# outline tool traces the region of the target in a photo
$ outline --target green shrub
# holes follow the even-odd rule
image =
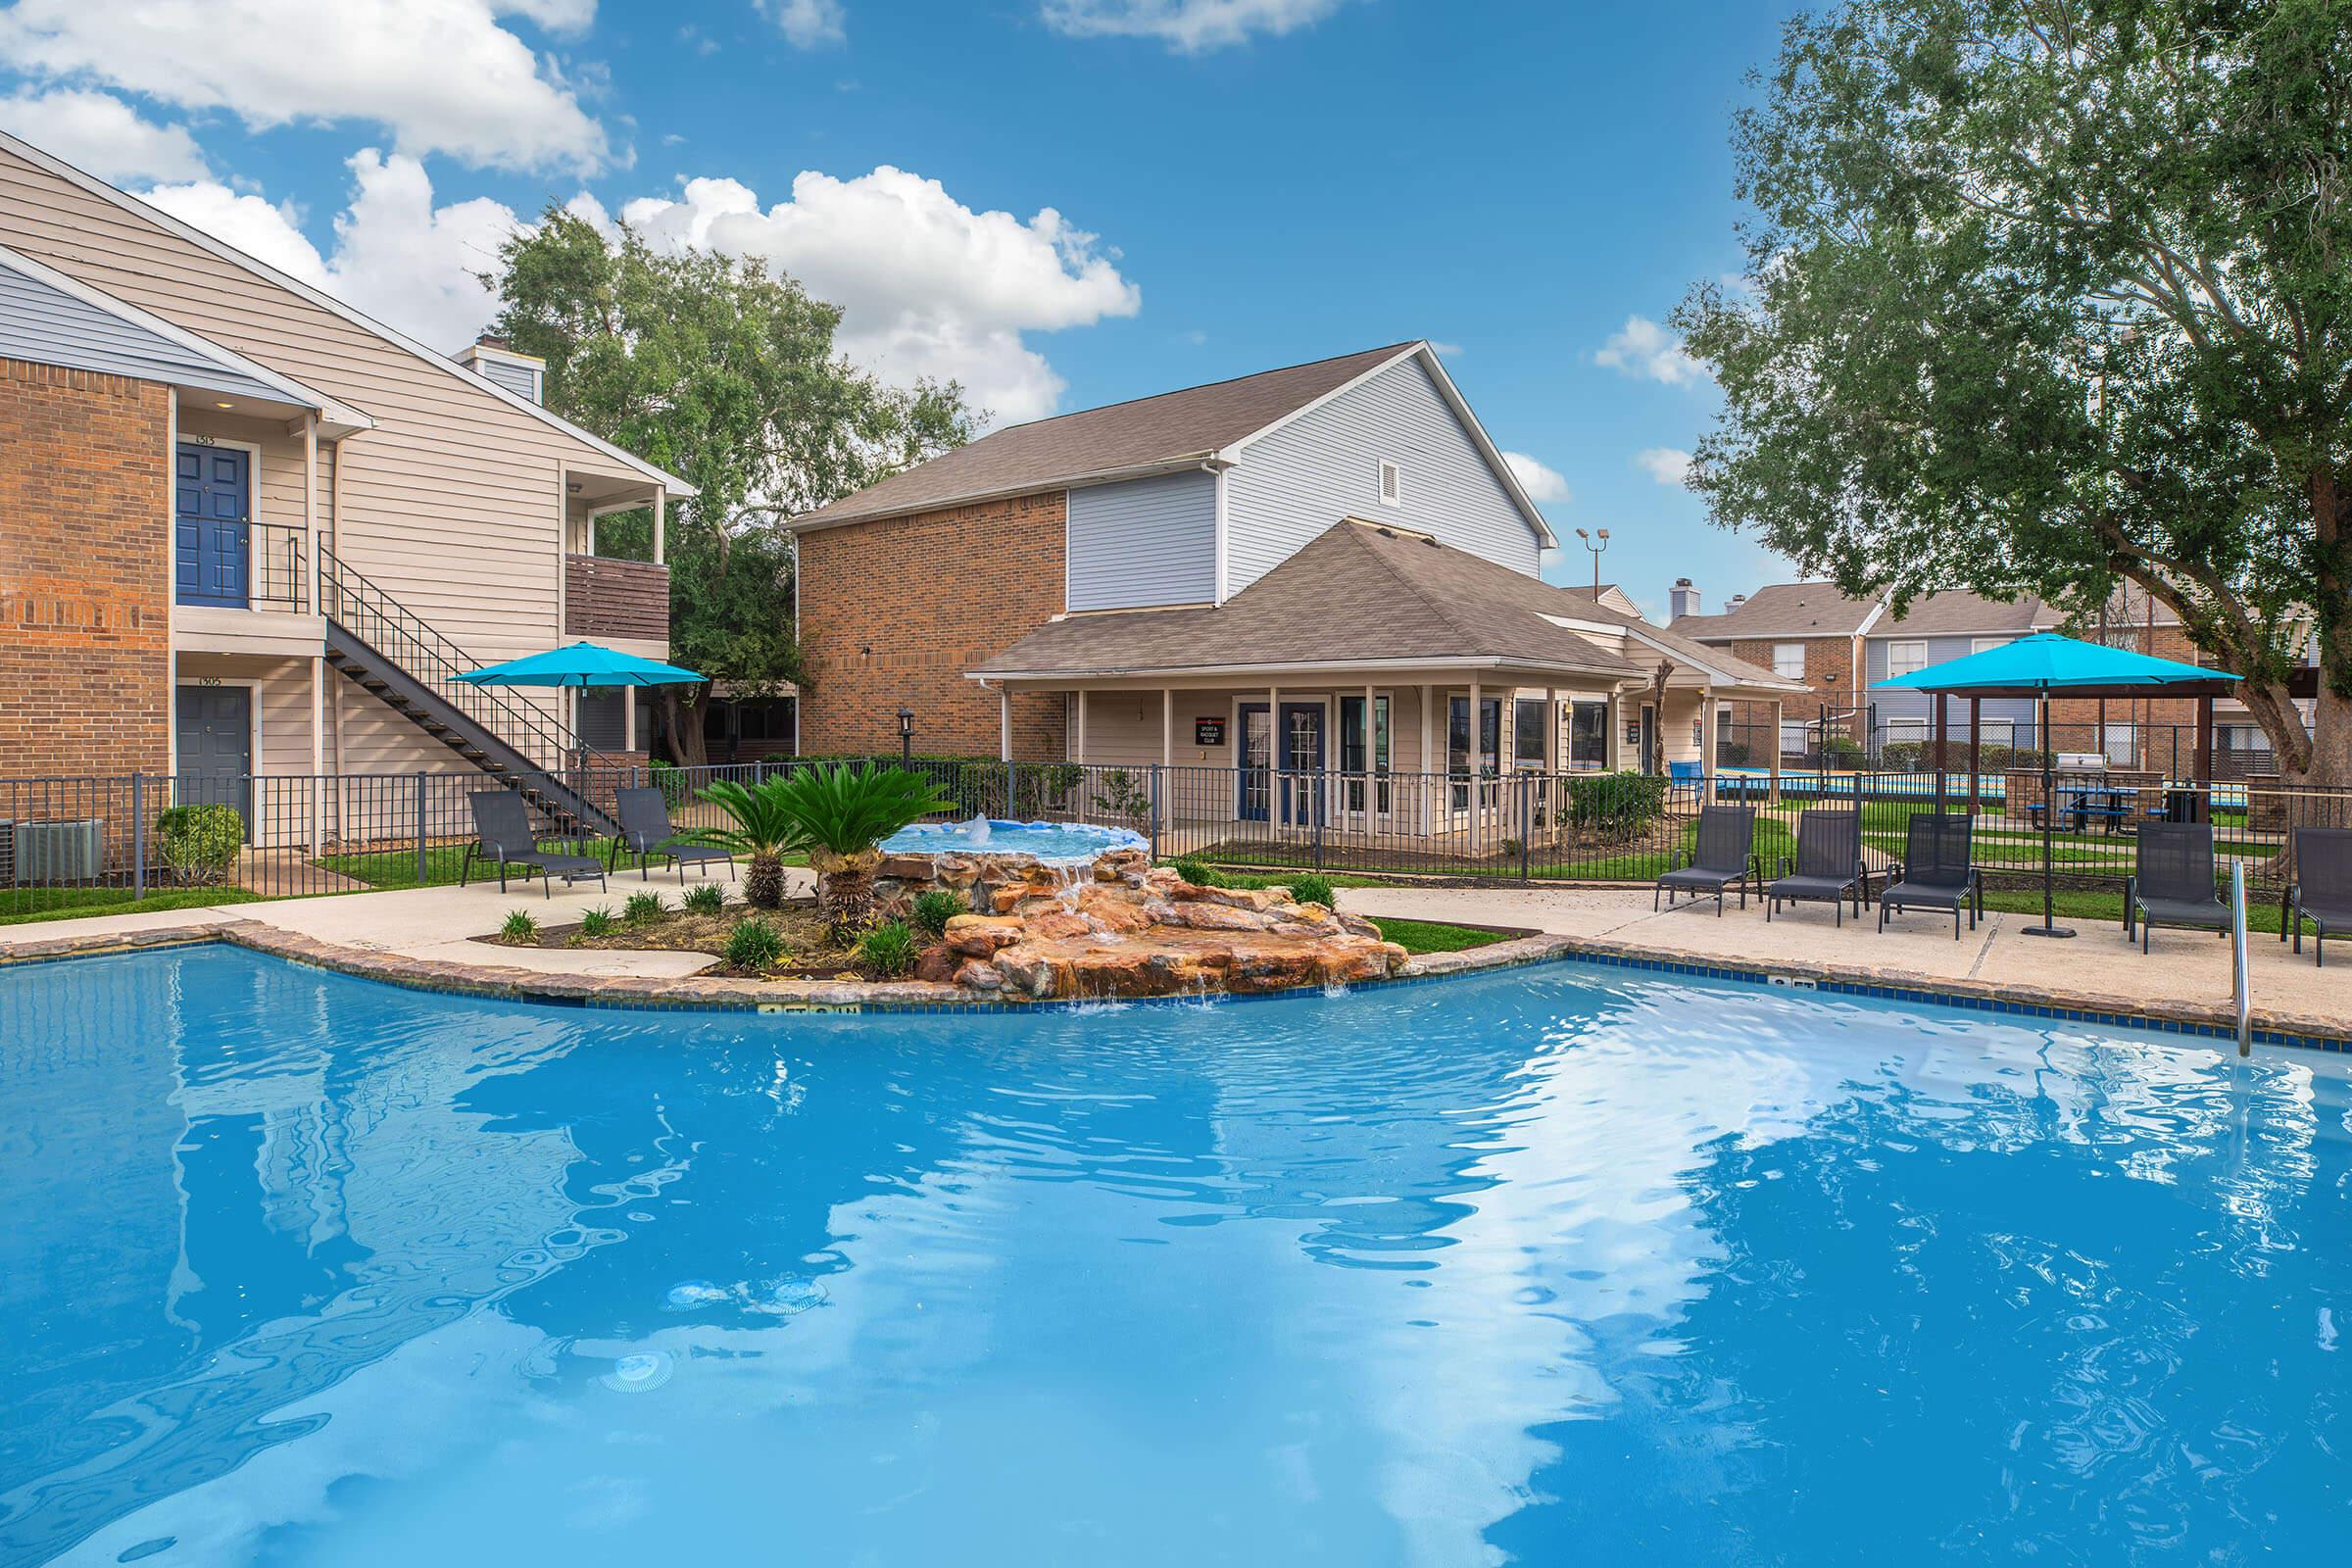
[[[879,977],[894,978],[906,975],[913,969],[919,953],[918,939],[906,922],[893,920],[882,922],[869,929],[859,943],[856,953],[869,973]]]
[[[763,916],[754,915],[739,922],[729,934],[722,955],[725,962],[736,969],[753,972],[764,970],[779,962],[786,952],[783,938],[775,926]]]
[[[535,943],[540,937],[540,928],[537,918],[527,909],[517,908],[508,913],[501,925],[500,935],[503,940],[514,943]]]
[[[631,926],[642,926],[660,920],[669,912],[667,906],[660,893],[649,890],[630,895],[625,901],[621,915],[623,922]]]
[[[674,812],[687,799],[690,792],[689,774],[663,759],[651,759],[651,784],[661,790],[668,807]]]
[[[1152,807],[1148,778],[1125,768],[1113,768],[1098,775],[1091,805],[1096,812],[1122,819],[1139,829],[1149,824]]]
[[[697,885],[683,895],[682,904],[687,911],[700,915],[714,915],[720,912],[724,902],[724,891],[718,883],[707,882]]]
[[[1925,760],[1926,745],[1919,741],[1897,741],[1886,743],[1882,747],[1879,765],[1883,770],[1898,772],[1919,771]]]
[[[1179,876],[1188,883],[1201,887],[1213,887],[1222,885],[1220,876],[1216,869],[1204,861],[1195,858],[1186,857],[1175,859],[1172,863]]]
[[[1633,840],[1664,814],[1668,781],[1664,775],[1627,772],[1573,775],[1567,779],[1567,800],[1557,818],[1560,824],[1611,841]]]
[[[1289,884],[1292,898],[1298,903],[1317,903],[1329,907],[1336,906],[1336,895],[1332,882],[1324,875],[1310,873],[1293,876]]]
[[[956,914],[967,911],[968,906],[954,894],[940,889],[922,891],[914,900],[911,910],[912,924],[934,939],[942,937],[947,922]]]
[[[579,934],[585,937],[603,937],[611,934],[616,927],[618,922],[611,910],[601,907],[593,907],[583,912],[580,921]]]
[[[1850,735],[1839,733],[1828,736],[1823,750],[1826,760],[1833,766],[1851,767],[1863,760],[1864,747]]]
[[[244,840],[244,820],[235,808],[220,804],[174,806],[163,811],[157,818],[158,853],[175,880],[192,885],[207,885],[223,881],[235,863]]]

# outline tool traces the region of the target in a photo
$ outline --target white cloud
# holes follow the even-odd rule
[[[1141,294],[1089,235],[1049,208],[1028,219],[964,207],[933,181],[886,166],[848,181],[810,171],[795,178],[792,200],[763,208],[755,191],[731,179],[687,179],[677,200],[650,196],[625,203],[621,214],[657,246],[710,248],[762,259],[845,310],[838,346],[853,362],[902,385],[924,375],[955,378],[1002,423],[1052,414],[1065,384],[1022,334],[1086,325],[1138,311]],[[500,241],[527,224],[502,203],[482,198],[436,207],[427,172],[416,159],[368,150],[351,159],[354,187],[350,205],[335,220],[331,253],[324,254],[304,234],[299,211],[209,178],[166,185],[146,193],[158,207],[444,351],[462,346],[493,318],[497,303],[472,274],[494,270]],[[610,234],[617,231],[605,204],[583,191],[566,208]]]
[[[1430,345],[1432,350],[1442,357],[1457,357],[1463,352],[1460,344],[1448,341],[1432,341]]]
[[[1567,504],[1573,499],[1568,486],[1562,475],[1531,456],[1507,450],[1500,452],[1505,464],[1531,499],[1541,505]]]
[[[1283,35],[1315,23],[1337,11],[1348,0],[1044,0],[1040,15],[1049,25],[1069,35],[1083,37],[1117,36],[1158,38],[1180,52],[1197,53],[1245,42],[1253,34]]]
[[[1594,362],[1640,379],[1649,379],[1672,385],[1693,384],[1708,379],[1704,366],[1686,351],[1681,341],[1657,322],[1636,314],[1594,355]]]
[[[923,375],[955,378],[1002,423],[1052,414],[1065,383],[1022,337],[1136,314],[1141,294],[1089,234],[1049,208],[1024,220],[1003,211],[976,212],[955,200],[939,182],[886,166],[849,180],[808,171],[795,177],[791,199],[763,209],[755,191],[732,179],[686,179],[678,199],[644,198],[625,204],[621,216],[659,245],[708,247],[767,260],[845,311],[840,345],[853,361],[898,382]]]
[[[349,161],[355,181],[352,203],[335,220],[333,253],[324,257],[302,231],[295,212],[211,180],[160,187],[145,194],[148,201],[201,229],[444,352],[468,343],[496,316],[497,302],[472,274],[495,270],[497,246],[522,224],[511,209],[484,197],[435,208],[428,174],[414,158],[367,149]]]
[[[416,156],[438,151],[478,165],[596,172],[611,158],[605,131],[580,104],[578,89],[555,61],[541,58],[498,18],[517,13],[551,27],[577,27],[593,17],[593,0],[239,0],[230,19],[215,8],[138,0],[23,0],[0,15],[0,61],[25,74],[93,79],[185,110],[226,110],[257,130],[297,122],[366,122],[388,128],[398,151]]]
[[[1643,449],[1636,454],[1634,462],[1661,485],[1680,488],[1687,484],[1693,461],[1691,453],[1678,449],[1659,447]]]
[[[772,20],[792,45],[805,50],[846,43],[845,13],[840,0],[760,0],[760,10]]]
[[[159,124],[141,118],[128,104],[112,94],[84,89],[60,89],[44,91],[22,90],[0,101],[0,126],[87,172],[107,181],[190,179],[204,175],[209,169],[203,155],[185,126]]]

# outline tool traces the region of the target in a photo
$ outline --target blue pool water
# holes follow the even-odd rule
[[[0,1562],[351,1564],[1748,1564],[2318,1562],[2346,1540],[2352,1100],[2332,1057],[2273,1052],[2244,1062],[2204,1046],[1565,965],[1331,999],[1012,1017],[771,1018],[529,1007],[400,991],[215,948],[0,970]]]
[[[975,837],[972,823],[931,823],[909,826],[892,835],[882,846],[885,851],[913,854],[956,854],[1030,855],[1051,863],[1080,863],[1116,849],[1148,849],[1148,840],[1130,830],[1079,823],[1032,822],[988,819],[986,837]]]

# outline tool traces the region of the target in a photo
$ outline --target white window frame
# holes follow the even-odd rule
[[[2007,645],[2015,639],[2004,636],[1977,637],[1971,639],[1971,655],[1983,654]]]
[[[1891,679],[1916,672],[1927,667],[1930,662],[1928,640],[1912,640],[1890,641],[1887,645],[1887,678]],[[1916,650],[1916,662],[1902,663],[1898,658],[1907,650]]]
[[[1772,646],[1772,667],[1775,674],[1787,679],[1803,680],[1805,672],[1805,643],[1798,642],[1775,642]],[[1794,669],[1784,667],[1784,654],[1793,654]]]
[[[1399,509],[1402,504],[1402,471],[1400,462],[1388,458],[1377,459],[1375,497],[1377,504]]]

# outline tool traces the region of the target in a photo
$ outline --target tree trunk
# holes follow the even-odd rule
[[[771,854],[752,857],[744,874],[744,890],[747,903],[759,908],[774,909],[780,906],[784,885],[783,870],[779,859]]]
[[[810,852],[810,867],[816,872],[819,911],[837,943],[846,943],[871,923],[874,877],[883,857],[874,849],[844,857],[820,850]]]
[[[708,700],[709,683],[693,688],[698,700],[691,703],[680,701],[680,686],[660,687],[660,749],[679,767],[700,768],[707,765],[708,756],[702,721],[703,702]]]

